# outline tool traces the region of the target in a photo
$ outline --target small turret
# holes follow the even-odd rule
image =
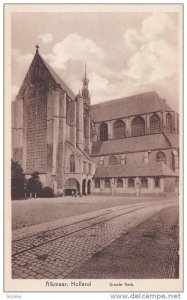
[[[86,69],[86,63],[85,65],[85,73],[84,77],[82,81],[83,82],[82,95],[84,102],[85,103],[88,105],[90,105],[90,99],[88,87],[89,79],[87,78]]]
[[[82,150],[84,150],[84,142],[83,129],[84,131],[83,117],[84,113],[83,108],[83,98],[81,94],[80,95],[80,91],[76,98],[77,106],[77,112],[76,110],[77,118],[77,146]]]

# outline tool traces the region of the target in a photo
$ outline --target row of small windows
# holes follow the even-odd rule
[[[161,162],[163,161],[166,165],[166,155],[161,151],[160,151],[156,153],[156,160],[157,162]],[[109,157],[108,162],[109,165],[116,165],[118,164],[118,160],[116,156],[113,155]]]
[[[132,120],[131,127],[131,135],[134,136],[138,136],[145,135],[145,121],[142,117],[138,116]],[[125,124],[122,120],[118,120],[114,123],[113,128],[113,135],[115,139],[120,139],[126,137],[126,128]],[[160,133],[161,129],[161,124],[160,117],[156,114],[154,114],[150,119],[150,133]],[[108,125],[105,123],[101,123],[99,128],[100,136],[100,141],[103,141],[108,140]],[[172,117],[170,113],[166,113],[166,132],[171,132],[172,130]]]
[[[141,180],[141,187],[144,188],[148,188],[148,178],[146,177],[142,177]],[[127,186],[130,188],[136,187],[135,186],[135,179],[133,178],[129,178],[127,182]],[[123,180],[124,179],[118,178],[116,182],[116,186],[119,188],[123,188]],[[106,188],[110,188],[111,184],[110,179],[104,179],[104,187]],[[160,187],[160,177],[154,177],[155,187]],[[95,181],[95,187],[96,189],[100,188],[100,181],[101,180],[97,179]]]

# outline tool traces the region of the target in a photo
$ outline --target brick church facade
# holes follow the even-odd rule
[[[156,92],[150,92],[97,104],[91,105],[88,85],[89,81],[86,74],[83,79],[82,91],[76,96],[62,80],[42,58],[37,47],[35,55],[16,98],[12,103],[12,159],[20,163],[27,177],[34,171],[38,171],[43,185],[52,187],[57,195],[62,193],[67,195],[75,191],[79,194],[122,195],[159,195],[172,192],[178,192],[179,150],[179,117]]]

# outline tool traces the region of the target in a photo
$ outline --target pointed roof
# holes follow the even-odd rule
[[[52,68],[41,56],[39,53],[38,48],[39,48],[37,44],[36,48],[36,52],[34,57],[32,61],[28,71],[23,82],[21,87],[16,98],[17,99],[22,98],[24,94],[26,88],[28,84],[31,80],[35,75],[33,71],[37,66],[39,66],[43,68],[43,70],[47,71],[45,75],[43,73],[45,72],[41,72],[40,76],[45,76],[44,80],[50,80],[53,87],[56,88],[60,86],[62,89],[62,90],[66,92],[69,97],[73,100],[75,97],[74,93],[71,90],[66,84],[60,77]]]
[[[75,95],[67,85],[61,78],[52,68],[44,59],[40,56],[41,59],[47,68],[53,78],[57,84],[59,84],[61,87],[68,95],[72,100],[75,98]]]
[[[83,157],[83,155],[90,161],[95,162],[92,157],[89,156],[87,152],[86,154],[86,152],[81,150],[80,148],[76,147],[75,147],[70,143],[72,142],[66,141],[65,144],[65,146],[69,148],[72,152],[73,153],[74,153],[79,157]]]

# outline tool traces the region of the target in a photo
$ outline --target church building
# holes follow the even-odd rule
[[[92,105],[89,92],[89,81],[85,70],[82,89],[77,96],[71,90],[40,55],[37,46],[35,55],[15,100],[12,103],[12,159],[20,163],[28,179],[35,170],[39,172],[43,185],[52,187],[56,195],[76,193],[82,195],[94,194],[99,195],[161,195],[169,193],[178,192],[179,176],[179,115],[169,107],[165,100],[153,91]]]

